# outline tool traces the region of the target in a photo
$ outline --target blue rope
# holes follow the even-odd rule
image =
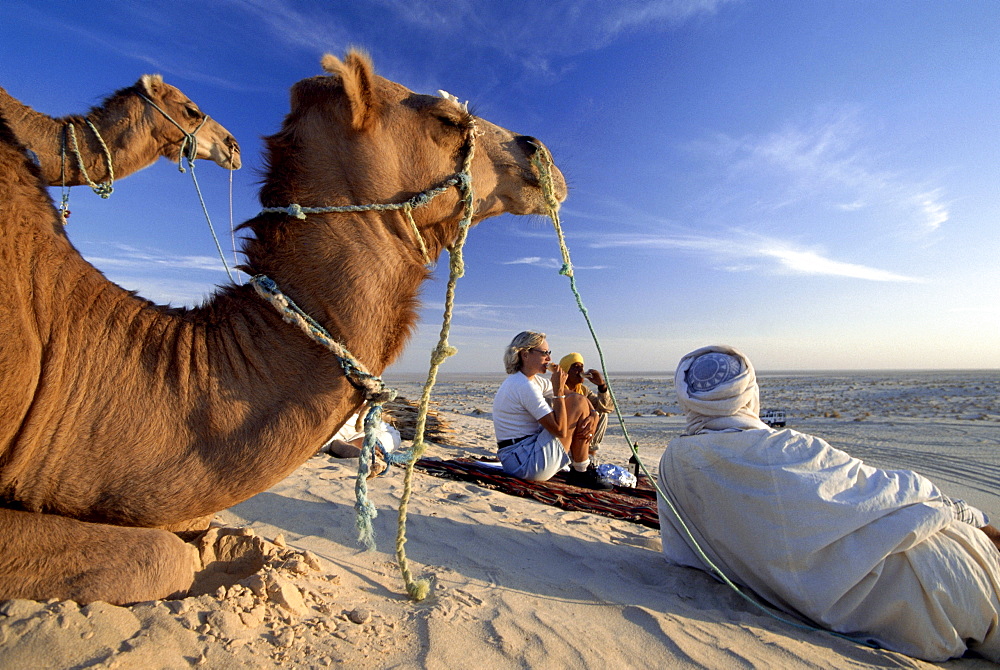
[[[436,197],[446,192],[453,187],[459,187],[463,192],[470,188],[471,175],[466,172],[459,172],[437,185],[415,195],[403,202],[397,203],[379,203],[359,205],[304,207],[296,203],[283,207],[266,207],[261,210],[260,214],[280,213],[303,221],[310,214],[337,213],[357,213],[369,211],[403,211],[416,238],[426,267],[431,268],[435,265],[430,258],[423,238],[412,216],[412,211],[428,204]]]
[[[196,192],[198,198],[208,225],[211,235],[223,264],[225,270],[231,282],[237,283],[230,269],[220,242],[213,225],[201,190],[195,174],[195,164],[194,159],[188,156],[184,156],[184,160],[188,161],[191,176]]]
[[[314,207],[303,207],[297,203],[282,207],[266,207],[260,214],[282,214],[303,220],[310,214],[401,210],[405,213],[427,266],[433,265],[420,232],[412,216],[412,210],[430,203],[432,199],[454,187],[461,191],[464,217],[459,222],[457,239],[449,249],[450,271],[443,323],[439,342],[432,354],[431,366],[418,409],[415,434],[410,448],[397,450],[387,454],[379,445],[376,437],[381,415],[381,402],[368,401],[372,406],[364,419],[365,437],[359,457],[359,470],[355,486],[356,498],[355,508],[359,539],[369,550],[375,549],[373,521],[378,511],[368,497],[367,481],[375,448],[380,448],[388,464],[405,464],[404,490],[400,500],[396,550],[398,562],[410,597],[418,602],[428,595],[431,586],[427,580],[413,580],[404,550],[406,517],[414,464],[427,446],[423,440],[430,393],[435,381],[438,365],[457,350],[446,343],[450,326],[455,283],[465,273],[461,250],[471,225],[474,209],[474,196],[471,173],[477,130],[474,119],[470,116],[466,132],[465,155],[460,170],[450,178],[400,203]],[[261,276],[251,279],[251,284],[284,314],[291,312],[289,318],[312,337],[325,344],[332,339],[321,326],[284,296],[278,297],[274,282]],[[348,368],[348,356],[339,359],[350,382],[352,378]]]
[[[163,109],[151,99],[142,93],[138,93],[139,97],[156,110],[167,120],[180,130],[183,135],[179,148],[178,161],[178,170],[185,173],[184,162],[187,161],[196,192],[214,242],[225,270],[231,282],[237,283],[230,269],[220,242],[213,225],[198,182],[195,173],[195,164],[198,146],[197,134],[204,126],[210,117],[206,114],[200,124],[190,133],[176,121]]]

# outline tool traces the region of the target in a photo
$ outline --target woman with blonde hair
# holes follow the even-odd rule
[[[592,489],[607,489],[611,487],[602,482],[589,458],[589,449],[597,417],[587,398],[576,393],[566,393],[566,371],[551,363],[551,353],[544,333],[524,331],[513,338],[504,353],[504,364],[508,376],[497,392],[493,406],[493,418],[499,457],[505,472],[519,478],[534,481],[545,481],[569,465],[568,483]],[[551,379],[542,376],[551,371]]]

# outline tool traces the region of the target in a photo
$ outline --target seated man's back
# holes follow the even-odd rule
[[[927,660],[941,660],[963,654],[967,645],[993,660],[1000,660],[1000,554],[982,531],[956,519],[946,497],[928,480],[915,472],[882,470],[868,466],[820,439],[791,430],[771,430],[756,418],[759,402],[753,366],[735,350],[715,346],[684,357],[677,373],[678,393],[688,416],[687,434],[672,441],[660,462],[660,481],[702,550],[730,579],[747,586],[774,605],[838,632],[878,642],[882,646]],[[674,563],[707,569],[680,524],[663,501],[659,504],[665,556]],[[700,355],[705,354],[725,355],[740,364],[722,361],[686,374]]]

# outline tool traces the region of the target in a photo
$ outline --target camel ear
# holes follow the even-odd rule
[[[351,126],[358,131],[366,131],[374,125],[377,114],[377,101],[374,89],[374,70],[369,54],[352,48],[347,54],[343,62],[331,54],[325,54],[321,60],[322,68],[332,75],[339,76],[351,111]]]
[[[162,75],[158,74],[146,74],[141,77],[138,83],[140,87],[144,90],[149,97],[158,97],[164,85]]]

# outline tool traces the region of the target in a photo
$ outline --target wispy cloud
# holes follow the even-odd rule
[[[825,257],[817,251],[792,247],[786,244],[778,244],[773,246],[761,246],[755,250],[759,256],[776,259],[786,271],[796,274],[834,276],[880,282],[918,282],[922,280],[871,267],[839,261]]]
[[[547,269],[558,269],[562,267],[562,262],[554,258],[545,258],[535,256],[531,257],[524,257],[501,263],[507,265],[527,265]]]
[[[669,0],[602,2],[597,0],[593,5],[611,11],[602,23],[606,34],[615,35],[636,28],[646,29],[657,25],[671,27],[679,25],[693,19],[715,14],[721,6],[731,3],[736,0]]]
[[[152,272],[160,272],[166,270],[198,270],[210,272],[226,272],[219,257],[196,255],[177,255],[164,252],[158,250],[142,249],[125,245],[110,245],[105,253],[87,254],[87,259],[98,268],[131,269],[147,268]]]
[[[302,5],[288,0],[227,0],[230,5],[251,14],[258,25],[270,32],[273,38],[284,45],[312,50],[327,50],[346,46],[353,43],[352,34],[342,21],[337,21],[334,15],[315,6],[311,7],[304,11],[299,9]]]
[[[939,202],[940,194],[939,189],[931,192],[917,195],[915,198],[918,206],[925,216],[924,223],[924,229],[928,232],[936,231],[942,224],[948,221],[949,217],[949,213],[946,207],[943,203]]]
[[[833,259],[826,256],[819,250],[797,246],[787,241],[735,233],[729,237],[685,236],[629,235],[605,237],[589,245],[594,248],[616,247],[688,251],[706,257],[719,269],[732,272],[749,271],[840,277],[880,282],[920,282],[924,280],[877,268]]]
[[[689,21],[714,15],[724,6],[741,0],[571,0],[519,4],[515,13],[504,3],[490,4],[466,0],[443,3],[436,0],[375,0],[398,19],[423,31],[457,40],[471,40],[479,46],[489,46],[503,53],[527,70],[545,74],[558,74],[562,68],[553,64],[553,58],[570,56],[597,50],[634,31],[657,32],[672,29]]]
[[[157,276],[122,274],[112,271],[105,273],[111,281],[126,289],[136,291],[140,296],[157,304],[170,305],[176,307],[193,307],[204,303],[216,290],[216,285],[209,282],[204,282]]]
[[[514,260],[502,262],[503,265],[527,265],[544,269],[561,269],[563,265],[561,260],[554,258],[530,257],[524,257]],[[608,268],[608,266],[602,265],[591,265],[585,266],[573,264],[574,271],[579,270],[603,270]]]
[[[752,193],[757,209],[776,211],[803,204],[845,212],[865,212],[884,227],[901,229],[910,234],[926,234],[938,230],[949,218],[948,208],[942,201],[941,188],[927,188],[925,177],[908,176],[904,170],[891,171],[880,167],[892,159],[871,150],[873,143],[857,109],[841,109],[833,113],[820,112],[814,121],[788,125],[780,130],[762,135],[748,135],[737,138],[720,133],[709,140],[692,143],[688,148],[702,156],[714,156],[728,171],[727,191],[731,193]]]

